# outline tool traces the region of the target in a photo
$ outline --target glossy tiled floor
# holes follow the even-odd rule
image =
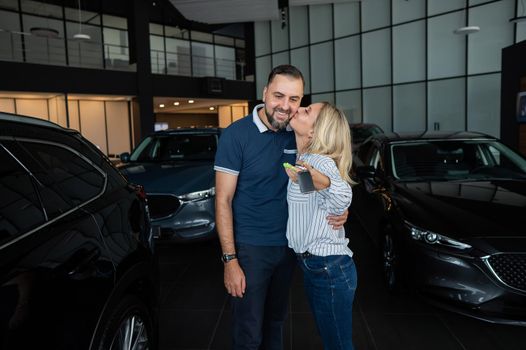
[[[356,254],[354,258],[358,268],[359,282],[354,307],[354,318],[353,329],[355,348],[359,350],[366,349],[382,350],[393,349],[459,350],[463,349],[490,350],[526,350],[526,328],[490,324],[438,309],[409,293],[394,297],[386,292],[381,281],[376,253],[371,241],[358,225],[351,222],[347,228],[351,238],[350,246]],[[222,264],[219,260],[220,250],[216,240],[206,243],[158,246],[161,264],[162,290],[162,305],[160,315],[160,350],[201,349],[229,349],[230,312],[229,301],[222,282]],[[285,350],[317,350],[322,348],[302,287],[301,272],[297,270],[290,292],[290,314],[285,331]]]

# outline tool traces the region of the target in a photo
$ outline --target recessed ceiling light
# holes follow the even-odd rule
[[[196,101],[192,100],[188,100],[188,103],[192,104],[193,103]]]
[[[178,106],[180,103],[176,101],[176,102],[173,103],[174,106]]]
[[[211,106],[210,108],[209,106],[209,110],[213,111],[214,109],[215,111],[215,107]]]
[[[480,27],[478,26],[466,26],[455,29],[454,32],[455,34],[464,35],[468,35],[480,31]]]
[[[164,104],[160,104],[159,106],[160,108],[164,108],[166,106]]]

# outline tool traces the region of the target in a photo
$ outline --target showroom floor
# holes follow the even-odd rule
[[[351,232],[350,246],[353,251],[358,270],[359,282],[354,307],[353,335],[356,350],[369,349],[427,349],[454,350],[458,349],[497,350],[526,349],[525,340],[526,328],[520,327],[496,325],[472,319],[435,308],[419,298],[408,293],[395,297],[388,295],[383,286],[379,275],[380,269],[372,242],[359,226],[351,222],[346,232]],[[214,241],[195,244],[165,245],[157,247],[160,255],[162,284],[162,305],[160,315],[160,350],[201,349],[230,349],[230,314],[228,297],[223,287],[222,264],[219,260],[220,251],[218,242]],[[290,314],[285,331],[285,350],[317,350],[322,348],[302,287],[301,273],[298,269],[290,291]]]

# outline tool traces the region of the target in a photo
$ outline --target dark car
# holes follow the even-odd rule
[[[352,212],[356,214],[366,230],[381,249],[385,280],[390,290],[395,290],[404,282],[443,306],[475,317],[496,322],[526,325],[526,160],[493,137],[477,133],[459,132],[455,133],[427,133],[415,135],[375,135],[363,144],[357,156],[365,163],[356,170],[361,183],[355,187]]]
[[[5,349],[121,349],[154,349],[156,345],[158,292],[157,265],[152,248],[152,236],[144,191],[128,183],[103,154],[76,131],[64,129],[48,121],[0,113],[0,348]]]
[[[142,140],[130,155],[126,153],[121,155],[122,164],[119,169],[133,182],[143,185],[146,191],[149,203],[152,222],[157,238],[162,241],[183,241],[209,239],[216,236],[215,223],[215,175],[213,167],[220,129],[214,128],[184,128],[156,132]]]

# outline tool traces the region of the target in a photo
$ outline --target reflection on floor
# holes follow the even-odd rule
[[[395,297],[388,294],[382,284],[377,254],[370,240],[359,225],[351,222],[347,228],[351,240],[350,245],[355,254],[354,258],[357,265],[359,281],[354,307],[353,329],[355,348],[359,350],[415,349],[482,350],[504,350],[525,349],[526,329],[522,327],[496,325],[472,319],[435,308],[416,296],[406,293]],[[161,264],[162,292],[162,305],[160,315],[160,350],[201,349],[230,349],[230,317],[229,300],[223,286],[223,268],[219,259],[220,249],[217,240],[205,243],[158,246]],[[302,287],[301,271],[297,270],[290,292],[290,314],[285,331],[285,350],[321,350],[322,346]]]

